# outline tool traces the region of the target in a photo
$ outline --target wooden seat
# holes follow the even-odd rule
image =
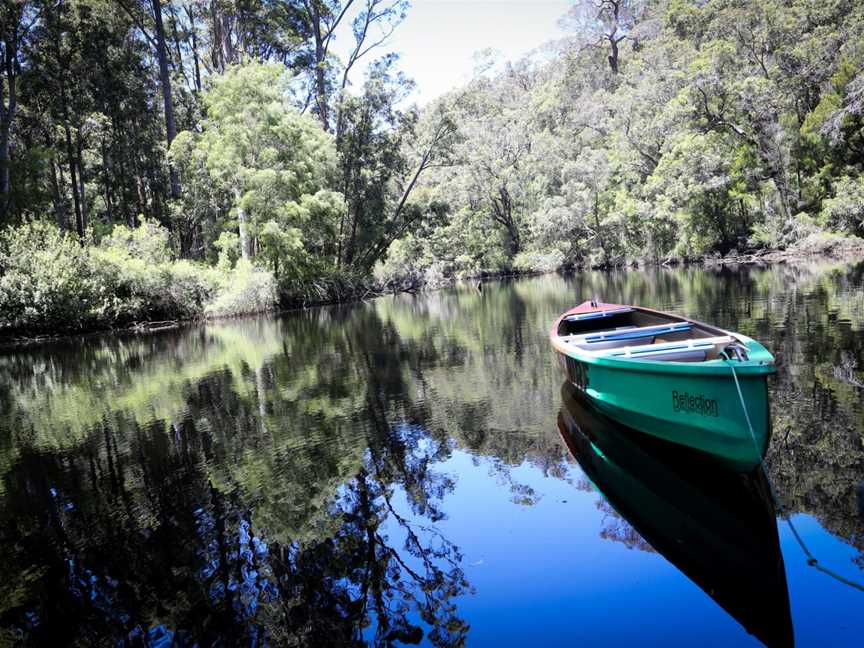
[[[588,348],[609,348],[613,346],[622,346],[618,344],[610,345],[605,343],[622,341],[626,344],[631,340],[636,340],[646,338],[653,338],[657,335],[689,331],[693,328],[690,322],[673,322],[675,323],[640,327],[635,327],[587,333],[582,336],[582,341],[591,346]]]
[[[685,361],[704,360],[709,352],[713,350],[718,344],[727,344],[733,339],[727,335],[707,338],[659,344],[649,344],[620,348],[610,351],[604,355],[611,357],[636,360],[640,359]]]

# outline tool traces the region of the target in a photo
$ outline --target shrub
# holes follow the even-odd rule
[[[864,257],[864,240],[856,237],[849,237],[827,232],[818,232],[810,235],[798,242],[791,249],[795,254],[813,256],[833,256],[837,257],[852,256]]]
[[[118,226],[97,245],[81,245],[73,234],[59,231],[53,224],[34,222],[0,232],[0,330],[13,330],[31,333],[67,331],[125,326],[135,322],[194,319],[206,316],[230,316],[272,310],[277,302],[277,283],[272,273],[253,267],[249,261],[240,259],[233,270],[225,266],[213,268],[185,260],[171,261],[167,230],[150,221],[135,229]]]
[[[525,272],[553,272],[562,266],[565,260],[565,256],[563,252],[556,249],[547,252],[531,251],[520,252],[514,259],[513,264],[514,269]]]
[[[437,261],[428,266],[423,273],[422,278],[423,285],[427,288],[432,289],[442,287],[448,283],[448,271],[447,264],[442,261]]]
[[[219,272],[185,261],[151,265],[142,260],[116,251],[97,248],[91,251],[94,275],[105,297],[94,317],[106,325],[127,325],[133,322],[194,319],[204,315],[205,306],[217,292],[219,287]]]
[[[329,264],[320,263],[309,265],[304,276],[290,279],[283,276],[279,281],[280,303],[283,307],[302,306],[336,302],[359,298],[381,288],[382,284],[364,273],[342,268],[337,268]]]
[[[153,222],[146,222],[134,230],[120,225],[91,252],[96,275],[110,299],[98,317],[107,322],[122,324],[139,321],[194,319],[203,316],[205,307],[219,289],[219,272],[185,261],[172,262],[168,242],[168,230]]]
[[[147,223],[136,229],[119,226],[97,246],[82,246],[73,234],[60,232],[53,224],[34,222],[0,232],[0,329],[38,333],[115,327],[146,321],[194,319],[206,315],[233,315],[270,309],[275,304],[275,282],[269,273],[254,270],[244,261],[233,271],[210,268],[187,261],[171,261],[166,230],[155,223]]]
[[[103,238],[99,247],[108,250],[114,250],[120,253],[125,253],[130,257],[139,259],[149,264],[163,264],[171,261],[172,256],[169,246],[169,231],[154,221],[150,221],[145,219],[138,228],[130,228],[124,225],[115,225],[110,235]]]
[[[205,307],[205,314],[212,317],[229,316],[266,311],[273,309],[277,300],[277,285],[273,275],[269,272],[253,267],[249,261],[240,259],[233,271],[223,276],[222,285],[214,300]]]
[[[109,249],[95,248],[90,251],[95,279],[105,294],[106,300],[95,315],[106,324],[126,324],[136,321],[152,319],[169,319],[161,302],[168,287],[169,277],[164,265],[153,266],[120,249]]]
[[[810,216],[802,212],[789,219],[783,220],[766,218],[764,222],[754,224],[751,229],[750,245],[762,246],[772,248],[778,247],[785,249],[818,232],[818,227]]]
[[[47,223],[34,222],[24,224],[17,228],[8,228],[0,234],[0,327],[41,331],[59,328],[76,329],[90,325],[93,310],[98,308],[105,296],[94,276],[92,262],[87,248],[81,246],[74,235],[59,232],[56,227]]]
[[[236,233],[228,231],[223,231],[214,243],[214,247],[218,250],[218,261],[217,266],[222,270],[226,272],[230,270],[236,263],[240,257],[240,246],[239,237]]]
[[[384,260],[378,262],[373,269],[374,280],[381,285],[396,285],[404,283],[422,283],[425,272],[431,263],[432,259],[422,256],[413,238],[410,234],[404,239],[398,239],[392,243]]]
[[[835,183],[835,197],[823,201],[820,216],[821,224],[830,230],[857,235],[864,235],[864,177],[851,178],[846,175]]]
[[[207,304],[211,302],[219,291],[221,276],[217,269],[208,267],[185,260],[181,260],[172,264],[170,268],[170,276],[169,291],[171,299],[178,307],[178,311],[182,318],[194,318],[203,315]]]

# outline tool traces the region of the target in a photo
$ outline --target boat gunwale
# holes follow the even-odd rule
[[[561,323],[569,316],[576,314],[584,303],[566,311],[556,319],[550,332],[550,341],[557,352],[582,362],[622,370],[649,373],[676,373],[706,375],[727,375],[730,367],[725,360],[719,358],[697,362],[677,362],[673,360],[653,360],[647,357],[643,358],[607,355],[600,349],[593,351],[573,346],[564,342],[558,332]],[[693,327],[721,334],[716,337],[727,337],[744,345],[748,350],[749,359],[735,362],[735,369],[741,375],[766,375],[776,372],[773,355],[760,343],[742,334],[728,331],[692,318],[640,306],[627,306],[635,312],[641,312],[671,320],[690,323]],[[597,304],[612,306],[617,309],[625,305]]]

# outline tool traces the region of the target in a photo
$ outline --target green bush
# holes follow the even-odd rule
[[[111,233],[100,241],[100,247],[107,250],[116,251],[121,254],[125,252],[128,257],[138,259],[149,264],[164,264],[171,261],[172,255],[169,246],[169,231],[157,223],[145,219],[138,228],[130,228],[124,225],[115,225]]]
[[[751,236],[748,244],[770,248],[787,248],[794,245],[808,237],[819,232],[819,228],[814,221],[808,214],[802,212],[797,214],[791,219],[767,218],[761,223],[755,223],[751,228]]]
[[[246,259],[241,259],[233,270],[223,276],[222,285],[214,300],[205,307],[206,316],[215,317],[230,316],[273,310],[277,300],[277,285],[272,273],[253,267]]]
[[[185,261],[172,261],[168,231],[157,223],[145,221],[140,227],[132,229],[119,224],[91,253],[95,272],[99,278],[101,286],[110,298],[98,315],[103,322],[115,324],[127,324],[131,322],[191,319],[203,316],[205,306],[218,291],[220,272]]]
[[[514,259],[513,264],[514,269],[524,272],[552,272],[564,265],[565,257],[564,253],[556,249],[547,252],[531,251],[520,252]]]
[[[193,319],[203,316],[205,306],[218,291],[221,276],[218,271],[186,261],[152,264],[125,251],[117,249],[106,249],[99,247],[90,251],[95,274],[108,298],[97,316],[106,323],[117,324],[146,321]]]
[[[36,222],[0,232],[0,330],[36,333],[118,327],[146,321],[185,320],[208,316],[236,315],[270,310],[276,305],[276,283],[271,273],[254,268],[246,261],[239,261],[236,268],[211,268],[188,261],[173,261],[168,246],[167,230],[154,223],[146,223],[135,229],[119,226],[97,246],[79,244],[76,236],[60,231],[52,224]]]
[[[835,183],[834,191],[835,197],[823,200],[820,216],[822,226],[829,230],[860,236],[864,235],[864,177],[860,176],[856,178],[844,176]]]
[[[81,246],[73,235],[62,233],[51,224],[36,222],[24,224],[17,228],[9,228],[0,233],[0,328],[26,329],[38,332],[46,330],[83,328],[91,325],[94,313],[103,306],[106,295],[93,271],[93,265],[87,248]]]
[[[327,260],[314,259],[311,255],[307,255],[302,263],[295,263],[291,272],[282,274],[277,279],[280,306],[286,308],[336,302],[361,297],[380,284],[364,273],[336,267]]]
[[[205,311],[207,304],[211,302],[218,293],[222,274],[216,269],[185,260],[181,260],[173,263],[170,268],[170,281],[168,290],[173,303],[183,306],[183,318],[189,319],[201,316]]]

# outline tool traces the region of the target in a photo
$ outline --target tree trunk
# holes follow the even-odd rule
[[[137,209],[133,220],[137,223],[140,216],[147,216],[147,200],[146,189],[144,186],[144,181],[139,157],[136,152],[134,159],[134,171],[136,183],[136,203]]]
[[[55,216],[58,227],[61,231],[67,230],[68,226],[66,215],[66,209],[65,200],[61,197],[60,184],[57,173],[57,166],[52,156],[50,160],[51,172],[50,181],[51,179],[52,200],[54,207]]]
[[[127,195],[128,180],[126,170],[126,165],[122,154],[118,156],[120,178],[121,177],[123,179],[123,183],[119,188],[120,209],[125,221],[133,228],[135,225],[135,213],[129,209]]]
[[[176,11],[174,8],[173,4],[169,3],[168,7],[171,19],[170,21],[177,60],[176,68],[179,70],[183,77],[186,87],[190,87],[190,83],[188,78],[183,60],[181,45],[181,41],[177,27],[178,19]]]
[[[85,171],[82,152],[83,148],[81,136],[81,126],[76,127],[76,162],[78,169],[79,197],[81,202],[82,223],[85,230],[88,218],[85,186]]]
[[[100,148],[101,156],[102,160],[101,165],[102,171],[101,175],[102,183],[102,190],[104,197],[107,212],[112,215],[117,213],[114,196],[115,196],[109,177],[109,171],[112,166],[106,140],[103,138]]]
[[[356,204],[352,204],[351,209],[351,229],[350,236],[345,253],[345,264],[350,266],[354,259],[355,253],[357,230],[359,218],[359,209]]]
[[[200,68],[197,44],[197,34],[195,26],[195,18],[192,9],[187,5],[185,10],[189,20],[191,41],[191,45],[194,67],[194,78],[196,90],[199,92],[201,91],[201,79]]]
[[[608,264],[608,255],[599,219],[599,198],[597,194],[594,195],[594,212],[595,226],[598,239],[603,255],[604,264]]]
[[[157,54],[159,64],[160,76],[164,107],[167,142],[169,148],[176,135],[176,129],[174,117],[172,94],[164,29],[161,10],[161,0],[152,0],[156,34]],[[180,194],[180,186],[174,166],[169,163],[169,170],[172,198],[178,198]]]
[[[61,96],[63,119],[63,127],[65,139],[66,151],[71,181],[70,185],[73,198],[76,224],[76,228],[79,238],[83,244],[85,226],[83,219],[79,193],[79,188],[76,170],[77,160],[72,141],[71,133],[68,121],[68,110],[66,102],[65,90],[65,86],[61,81]]]
[[[609,41],[611,52],[608,59],[612,73],[617,75],[619,72],[619,52],[618,43],[626,37],[617,35],[620,24],[620,2],[613,0],[609,3],[613,11],[613,24],[610,33],[606,36]]]
[[[608,60],[612,73],[617,75],[619,72],[619,53],[618,42],[614,38],[610,40],[611,55],[608,58]]]
[[[338,235],[337,239],[336,260],[335,258],[337,268],[341,268],[342,264],[342,255],[343,241],[345,221],[345,215],[344,213],[340,215],[340,222]]]
[[[17,106],[16,80],[17,76],[17,51],[18,47],[17,25],[7,25],[4,41],[5,60],[3,62],[8,92],[8,104],[4,97],[4,87],[0,81],[0,224],[5,220],[11,199],[11,184],[9,142]]]
[[[218,5],[216,0],[211,0],[210,7],[211,39],[210,37],[211,47],[210,48],[211,61],[214,71],[224,72],[225,64],[222,55],[222,48],[221,23],[219,17]]]
[[[12,116],[11,111],[6,111],[0,121],[0,224],[5,221],[11,200],[11,182],[10,167],[11,161],[9,153],[9,142]]]
[[[251,249],[251,242],[248,230],[248,217],[245,210],[242,206],[241,200],[242,195],[239,189],[235,189],[234,193],[236,202],[241,253],[242,258],[249,260],[252,256]]]
[[[513,218],[512,211],[512,201],[506,187],[499,187],[499,196],[491,198],[493,220],[498,222],[505,227],[510,240],[511,255],[515,257],[521,250],[521,240],[516,222]]]
[[[226,12],[222,14],[222,25],[221,29],[223,54],[223,60],[226,66],[237,62],[237,54],[232,41],[231,36],[233,29],[233,17]]]
[[[326,87],[326,81],[323,60],[316,65],[316,76],[317,96],[316,101],[320,118],[325,131],[329,131],[329,122]]]
[[[325,131],[329,131],[326,81],[325,70],[325,56],[324,40],[321,29],[321,20],[317,5],[313,4],[312,17],[315,42],[315,72],[316,94],[316,103],[320,119],[323,127]]]

